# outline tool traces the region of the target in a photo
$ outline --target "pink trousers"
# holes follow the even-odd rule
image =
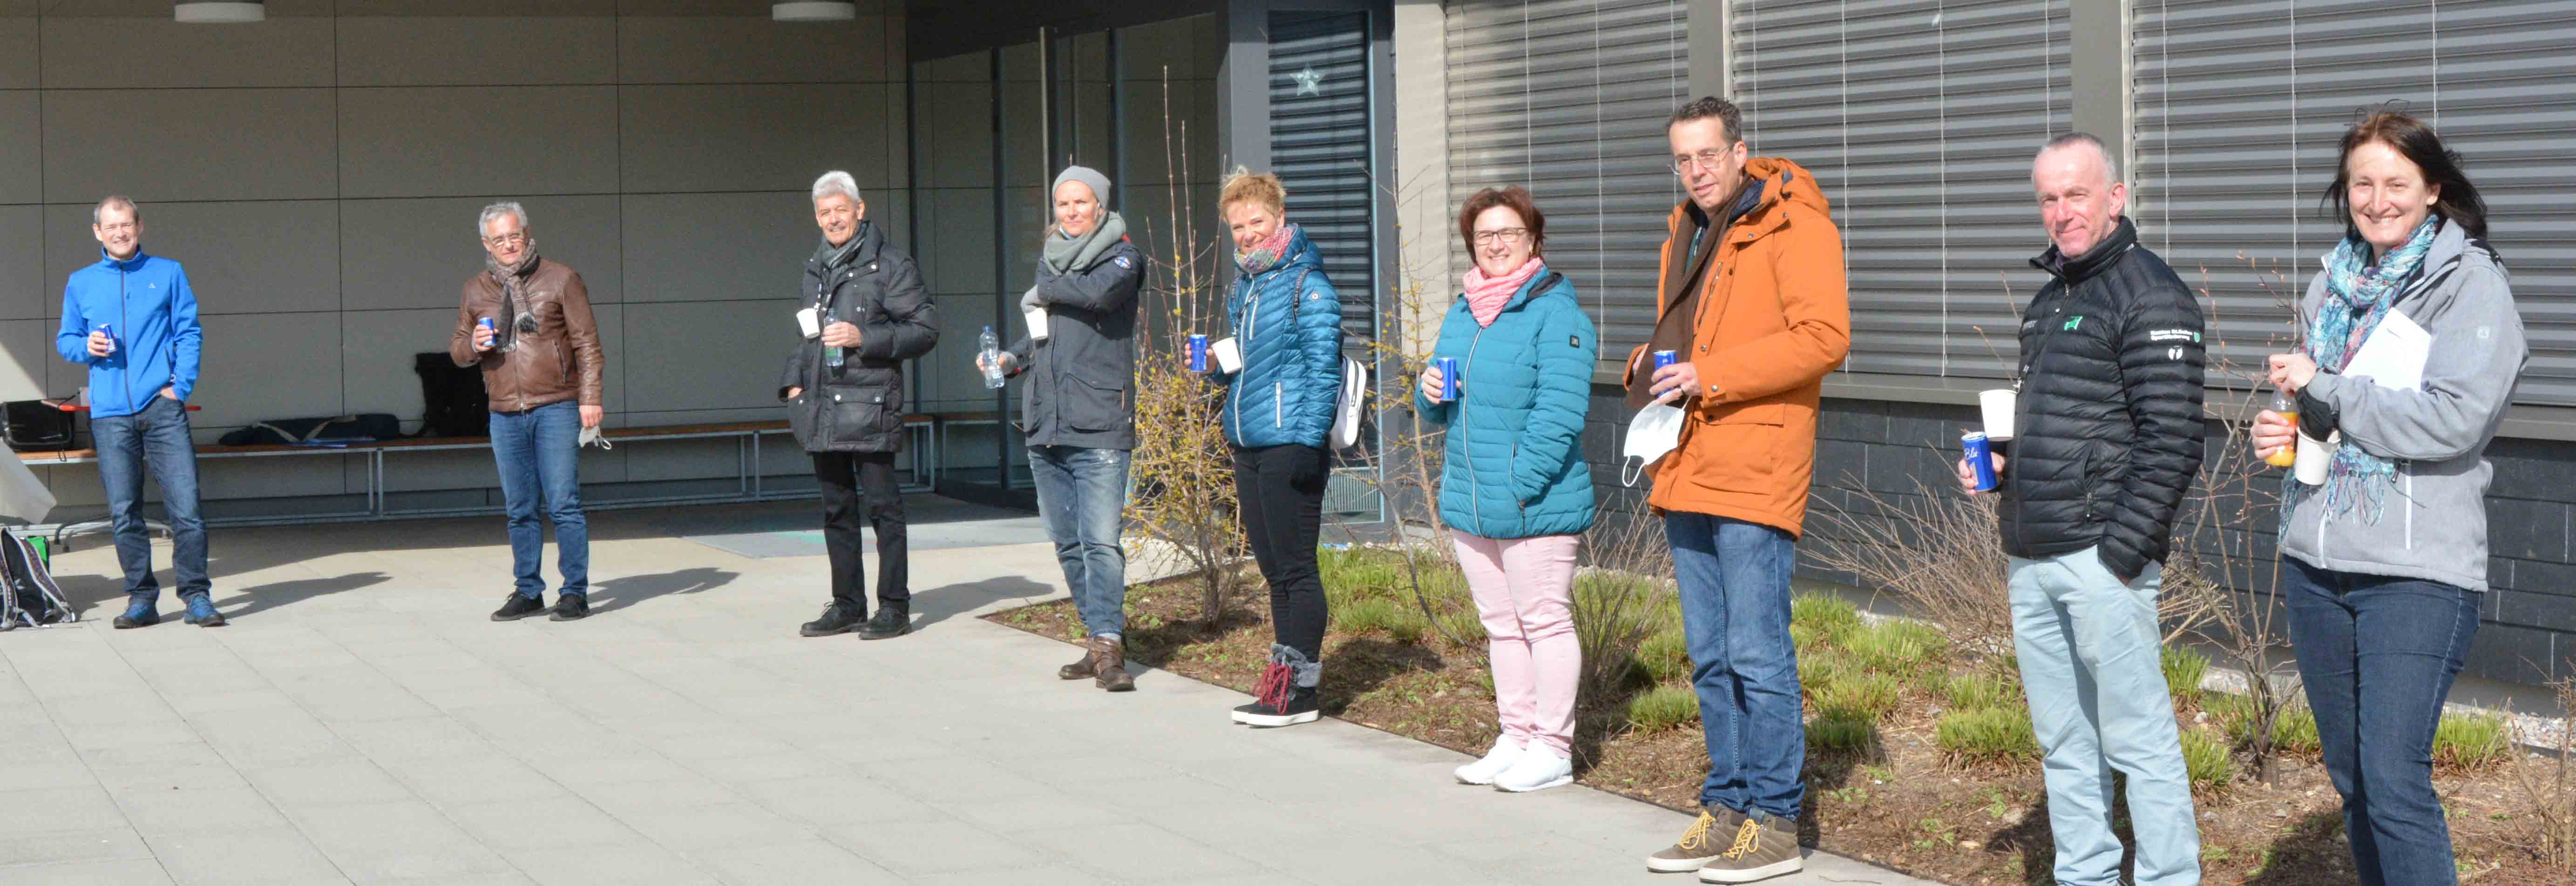
[[[1525,747],[1543,746],[1560,755],[1570,755],[1581,654],[1571,615],[1571,597],[1579,535],[1557,535],[1511,540],[1490,539],[1455,531],[1453,543],[1488,637],[1499,717],[1505,738]]]

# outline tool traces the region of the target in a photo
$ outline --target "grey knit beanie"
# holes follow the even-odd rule
[[[1110,201],[1111,195],[1111,184],[1109,179],[1099,171],[1086,167],[1077,165],[1068,167],[1056,177],[1049,190],[1049,203],[1053,204],[1053,193],[1068,181],[1077,181],[1085,184],[1094,194],[1099,203],[1105,208]]]

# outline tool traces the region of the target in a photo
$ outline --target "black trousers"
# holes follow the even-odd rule
[[[1318,662],[1328,616],[1318,565],[1322,502],[1329,473],[1327,453],[1319,448],[1294,444],[1234,450],[1235,478],[1244,526],[1257,563],[1270,588],[1275,643],[1294,648],[1310,662]]]
[[[878,600],[883,606],[908,608],[909,597],[905,507],[894,477],[894,453],[858,453],[828,452],[811,454],[822,495],[824,534],[830,563],[832,592],[835,602],[858,614],[867,612],[867,584],[863,569],[862,513],[867,527],[873,527],[878,554]]]

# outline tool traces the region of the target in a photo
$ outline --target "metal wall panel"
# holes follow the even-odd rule
[[[1518,184],[1531,190],[1546,220],[1548,266],[1568,276],[1598,323],[1605,367],[1613,369],[1634,346],[1644,342],[1654,322],[1659,254],[1668,213],[1683,195],[1669,168],[1665,121],[1689,96],[1685,3],[1675,0],[1465,0],[1449,4],[1446,26],[1450,207],[1483,188]],[[1453,227],[1404,235],[1446,238],[1458,269],[1473,266]],[[1436,305],[1458,290],[1459,280],[1419,280]],[[1444,194],[1407,194],[1404,199],[1440,200]]]
[[[2071,130],[2068,0],[1969,2],[1822,0],[1731,0],[1728,65],[1732,97],[1745,112],[1745,134],[1754,155],[1786,157],[1809,169],[1823,185],[1844,240],[1853,324],[1848,372],[2003,378],[2016,354],[2017,311],[2045,280],[2027,261],[2048,246],[2029,184],[2032,157],[2046,139]]]
[[[1287,217],[1301,226],[1321,254],[1323,270],[1340,296],[1348,353],[1364,354],[1376,328],[1375,164],[1372,149],[1368,17],[1361,13],[1272,12],[1270,18],[1271,167],[1287,187]]]
[[[2566,95],[2576,72],[2576,2],[2561,0],[2415,3],[2215,0],[2137,0],[2131,9],[2136,213],[2150,244],[2214,299],[2213,319],[2231,363],[2250,364],[2287,341],[2293,327],[2290,308],[2346,227],[2322,202],[2334,174],[2340,136],[2362,110],[2394,101],[2431,123],[2460,154],[2489,207],[2489,240],[2505,260],[2533,353],[2516,399],[2525,404],[2576,405],[2576,208],[2567,201],[2568,170],[2576,167],[2576,116]]]

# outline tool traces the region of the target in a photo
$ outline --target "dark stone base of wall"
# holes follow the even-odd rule
[[[2481,599],[2484,620],[2467,657],[2467,674],[2526,685],[2576,675],[2576,545],[2571,538],[2571,510],[2576,504],[2576,446],[2550,441],[2499,439],[2487,452],[2496,473],[2488,500],[2491,590]],[[1867,500],[1902,503],[1955,489],[1954,467],[1961,433],[1979,422],[1974,406],[1843,399],[1828,399],[1819,423],[1815,478],[1803,548],[1845,542],[1816,515],[1835,509],[1862,521],[1875,520]],[[1630,413],[1615,388],[1597,386],[1585,443],[1606,520],[1645,517],[1645,480],[1635,489],[1621,487],[1617,457]],[[2277,550],[2277,513],[2260,507],[2229,523],[2190,534],[2178,542],[2200,551],[2236,551],[2238,562],[2225,581],[2239,591],[2267,599],[2272,590],[2271,551]],[[1858,577],[1823,569],[1801,557],[1800,577],[1858,586]],[[2212,446],[2224,440],[2213,427]]]

